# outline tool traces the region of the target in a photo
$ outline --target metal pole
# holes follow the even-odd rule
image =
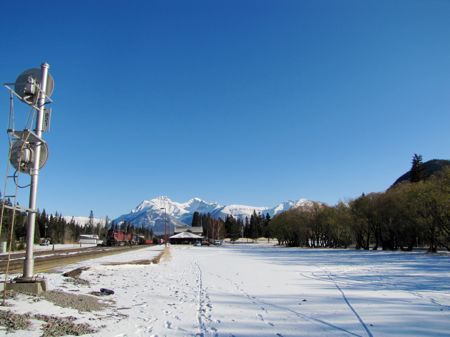
[[[41,148],[41,144],[38,142],[35,146],[35,151],[33,167],[30,174],[31,176],[31,181],[29,203],[29,209],[32,211],[28,213],[27,224],[27,236],[26,255],[24,263],[24,268],[23,279],[27,280],[32,279],[34,271],[34,263],[33,250],[35,226],[36,214],[37,194]],[[47,82],[49,65],[50,64],[44,63],[41,66],[41,84],[38,102],[38,110],[35,133],[40,138],[42,135],[43,119],[45,106]]]
[[[163,207],[159,209],[164,210],[164,241],[166,248],[167,246],[167,218],[166,209],[167,208]]]
[[[167,224],[167,217],[166,208],[164,208],[165,220],[165,247],[167,247],[168,234],[167,231],[168,233]]]

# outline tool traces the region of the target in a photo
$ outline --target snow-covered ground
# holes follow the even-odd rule
[[[115,294],[103,298],[114,301],[113,306],[97,312],[80,313],[73,309],[61,308],[43,300],[37,302],[25,295],[11,301],[11,310],[18,312],[43,312],[60,316],[77,316],[80,322],[86,322],[100,329],[94,336],[225,336],[230,337],[279,336],[450,336],[450,256],[422,253],[382,252],[346,250],[323,250],[278,248],[261,245],[226,245],[219,247],[172,246],[170,256],[157,265],[136,265],[130,264],[108,265],[109,262],[123,262],[151,258],[161,251],[162,247],[150,247],[142,250],[97,259],[66,267],[56,273],[46,274],[50,288],[78,294],[87,294],[102,287],[114,290]],[[90,266],[89,270],[82,272],[81,278],[89,281],[90,285],[76,285],[64,282],[60,272],[71,270],[79,266]],[[39,331],[20,331],[7,336],[40,336]]]

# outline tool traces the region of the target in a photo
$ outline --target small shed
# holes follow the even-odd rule
[[[83,244],[103,244],[101,243],[104,241],[100,240],[98,235],[90,234],[80,234],[79,241],[80,245]]]
[[[169,242],[172,244],[193,244],[197,242],[201,242],[203,238],[202,236],[189,232],[183,232],[169,237]]]

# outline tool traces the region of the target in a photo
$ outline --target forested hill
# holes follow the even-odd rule
[[[446,167],[450,167],[450,160],[433,159],[426,162],[422,164],[422,178],[425,179],[442,170]],[[410,181],[411,175],[411,171],[408,171],[396,180],[392,186],[394,186],[404,181]]]

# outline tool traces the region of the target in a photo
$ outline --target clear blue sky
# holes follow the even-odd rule
[[[303,197],[332,204],[368,192],[385,190],[399,176],[408,170],[413,153],[422,153],[424,160],[450,157],[450,0],[386,0],[204,1],[84,1],[8,1],[2,4],[0,15],[0,82],[12,82],[21,71],[49,61],[55,82],[52,132],[45,135],[50,149],[49,161],[41,172],[38,205],[50,212],[88,216],[91,208],[95,215],[115,217],[127,212],[141,201],[159,195],[166,195],[177,201],[185,201],[194,196],[217,202],[271,206],[281,201]],[[0,91],[0,129],[6,130],[8,99],[6,90]],[[0,162],[5,169],[7,140],[5,131],[0,142]]]

